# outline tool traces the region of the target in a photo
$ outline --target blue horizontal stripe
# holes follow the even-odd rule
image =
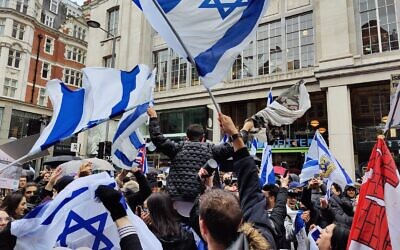
[[[146,113],[149,105],[150,104],[146,103],[138,106],[137,107],[133,113],[132,113],[123,120],[119,126],[114,136],[113,141],[114,142],[119,138],[124,131],[129,128],[129,126],[139,118],[139,116],[140,116]]]
[[[237,22],[229,28],[221,39],[219,40],[210,48],[196,56],[195,60],[197,68],[199,75],[203,77],[207,75],[208,73],[213,72],[216,66],[226,51],[233,48],[237,46],[244,40],[248,37],[256,25],[259,18],[262,13],[263,8],[264,4],[267,0],[249,0],[248,6],[243,12],[241,17],[238,22]]]
[[[114,154],[114,156],[122,162],[125,166],[130,167],[131,167],[134,161],[130,161],[126,156],[124,153],[117,149]]]
[[[43,150],[53,145],[63,139],[70,137],[73,133],[77,127],[80,121],[83,114],[84,103],[85,89],[80,89],[73,91],[71,90],[62,83],[60,83],[61,91],[63,95],[62,97],[60,110],[56,116],[56,121],[52,130],[46,140],[41,146],[42,151]]]
[[[129,103],[130,99],[130,93],[136,89],[136,78],[140,71],[140,70],[139,66],[136,66],[131,72],[121,71],[122,96],[121,100],[112,108],[112,112],[111,113],[110,118],[117,116],[123,113],[127,107]]]
[[[166,14],[169,12],[178,5],[181,1],[182,0],[158,0],[158,2],[161,7]],[[148,0],[151,1],[153,0]]]

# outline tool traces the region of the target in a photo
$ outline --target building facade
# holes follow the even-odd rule
[[[81,74],[80,70],[85,65],[87,45],[86,38],[87,26],[80,9],[73,11],[77,16],[67,15],[68,6],[58,0],[47,0],[39,1],[26,0],[22,1],[3,1],[0,10],[0,34],[0,47],[1,51],[0,62],[0,102],[1,118],[0,143],[4,143],[12,139],[18,139],[28,135],[39,133],[41,128],[50,118],[52,114],[51,104],[45,92],[45,86],[48,80],[56,78],[62,80],[73,89],[81,86]]]
[[[304,155],[316,129],[320,131],[328,142],[331,150],[351,175],[359,171],[368,159],[372,146],[388,115],[391,91],[400,71],[400,56],[398,31],[400,24],[400,2],[392,0],[339,0],[335,1],[321,0],[271,0],[268,10],[258,28],[253,40],[235,61],[225,80],[214,87],[212,91],[223,112],[231,117],[240,127],[245,119],[265,107],[267,93],[272,88],[273,95],[277,96],[294,83],[303,79],[310,93],[312,107],[304,116],[291,125],[273,129],[277,139],[273,147],[275,166],[282,161],[287,161],[290,167],[300,168],[304,160]],[[133,4],[125,9],[120,2],[91,1],[85,7],[90,18],[94,16],[110,27],[111,7],[120,6],[117,26],[128,32],[122,32],[117,49],[117,66],[122,69],[131,67],[137,63],[150,63],[158,68],[155,107],[159,112],[162,129],[165,133],[177,136],[184,134],[187,125],[194,122],[201,123],[207,130],[207,138],[217,143],[221,137],[217,119],[217,113],[208,94],[200,84],[197,73],[189,64],[170,49],[156,32],[148,31],[148,27],[141,14]],[[105,44],[100,37],[93,38],[97,47],[91,47],[92,34],[89,42],[88,63],[99,64],[104,56]],[[387,137],[394,154],[398,159],[398,134],[396,129],[392,129]],[[124,47],[124,43],[129,43],[129,51]],[[136,59],[129,62],[125,59],[132,57]]]

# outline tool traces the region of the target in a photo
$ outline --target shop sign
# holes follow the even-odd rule
[[[397,86],[400,82],[400,74],[391,74],[390,91],[390,102],[392,106],[392,100],[393,102],[396,92]]]

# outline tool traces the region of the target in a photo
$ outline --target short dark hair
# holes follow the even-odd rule
[[[229,192],[224,191],[220,189],[214,189],[202,195],[200,199],[199,216],[204,222],[211,236],[219,243],[227,247],[236,239],[238,229],[240,225],[242,217],[239,201],[234,195]]]
[[[277,195],[279,191],[279,189],[276,185],[272,184],[267,184],[263,186],[263,190],[269,192],[269,196],[271,196],[275,197],[276,200],[277,196]]]
[[[204,130],[202,126],[203,125],[197,124],[192,124],[190,125],[189,125],[186,132],[187,138],[191,141],[200,141],[204,136]]]
[[[331,244],[331,249],[333,250],[337,250],[346,249],[349,235],[350,234],[350,230],[348,226],[343,224],[335,224],[335,226],[332,233]]]

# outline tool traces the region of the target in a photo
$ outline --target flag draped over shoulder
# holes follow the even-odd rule
[[[268,125],[279,126],[291,124],[297,119],[303,116],[304,114],[311,106],[309,95],[303,81],[300,81],[285,91],[279,96],[270,104],[268,104],[266,108],[256,113],[252,118],[256,122],[255,126],[260,127],[262,126],[267,127]]]
[[[262,187],[267,184],[270,184],[274,185],[275,183],[275,176],[273,168],[272,159],[272,150],[271,152],[272,147],[266,143],[265,142],[261,162],[261,168],[259,176],[261,187]]]
[[[349,238],[348,249],[354,250],[363,249],[391,249],[400,250],[400,227],[399,223],[400,207],[400,176],[394,161],[383,139],[378,139],[370,157],[367,169],[366,179],[361,187],[356,211],[354,216]]]
[[[140,149],[145,148],[146,144],[142,134],[139,130],[139,127],[145,124],[145,122],[148,120],[147,109],[150,105],[146,103],[139,106],[135,109],[125,113],[119,123],[117,130],[113,139],[112,150],[112,160],[114,164],[121,168],[129,170],[133,167],[140,165],[135,159]]]
[[[53,145],[58,142],[70,137],[74,134],[95,126],[115,116],[117,116],[141,104],[148,102],[152,96],[151,90],[154,86],[154,76],[149,68],[144,65],[138,65],[132,71],[128,72],[110,68],[87,68],[83,69],[83,87],[74,91],[71,90],[59,80],[52,80],[47,83],[46,92],[51,100],[54,109],[52,118],[49,124],[43,131],[41,135],[31,150],[30,154],[43,150]]]
[[[220,82],[224,77],[241,51],[249,44],[257,27],[267,8],[269,0],[242,0],[230,1],[196,0],[187,1],[177,0],[156,0],[171,25],[171,27],[157,7],[153,0],[133,0],[142,10],[144,14],[153,27],[173,50],[182,57],[188,59],[190,53],[194,60],[197,71],[204,85],[209,88]],[[175,35],[174,30],[178,33],[179,38]]]
[[[344,190],[345,186],[354,183],[341,165],[330,151],[324,139],[321,135],[318,130],[317,130],[305,158],[306,158],[300,176],[300,182],[304,182],[310,180],[314,175],[318,174],[324,178],[328,178],[328,185],[329,187],[332,183],[336,183],[341,186],[342,190]]]
[[[99,185],[103,185],[116,186],[115,181],[106,172],[77,179],[71,183],[51,201],[37,207],[23,218],[12,222],[11,227],[11,233],[17,237],[15,250],[36,249],[51,249],[55,246],[66,247],[73,249],[80,247],[86,247],[92,249],[120,249],[119,243],[120,239],[117,229],[109,213],[106,209],[103,204],[95,199],[95,191]],[[143,249],[162,249],[161,245],[157,238],[149,230],[142,220],[133,213],[123,200],[129,217],[137,232]]]

